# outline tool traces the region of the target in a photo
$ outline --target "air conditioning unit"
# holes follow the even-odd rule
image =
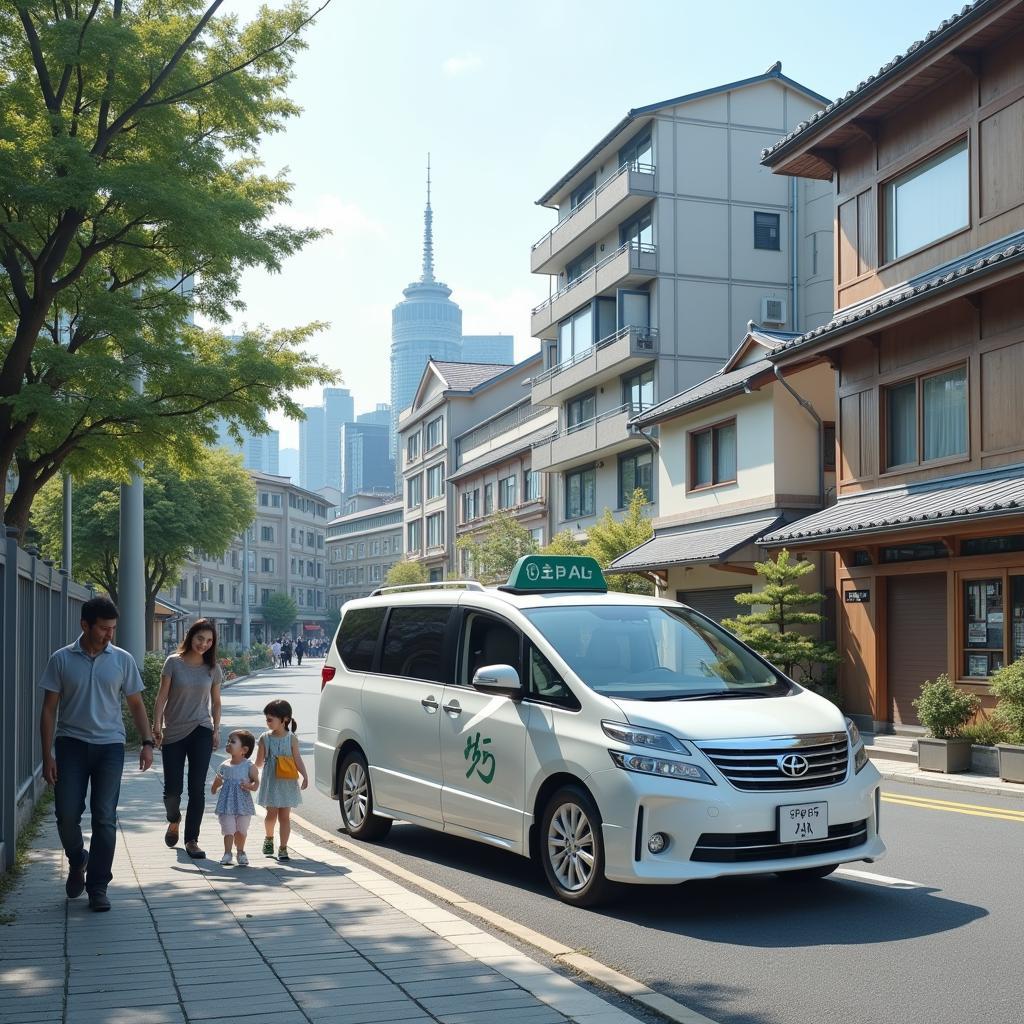
[[[766,296],[762,298],[761,311],[761,320],[762,324],[783,325],[786,323],[786,303],[785,299]]]

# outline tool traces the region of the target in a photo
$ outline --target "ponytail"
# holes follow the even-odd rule
[[[290,718],[290,729],[292,733],[297,733],[297,723],[294,718]]]

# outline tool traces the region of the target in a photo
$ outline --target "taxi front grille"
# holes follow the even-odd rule
[[[775,831],[747,833],[706,833],[701,835],[691,855],[690,861],[724,863],[754,862],[803,857],[849,849],[862,845],[867,839],[867,820],[829,826],[828,839],[797,842],[779,843]]]
[[[836,785],[844,781],[848,768],[848,735],[844,732],[819,735],[787,738],[771,741],[750,741],[749,747],[737,742],[710,741],[696,744],[728,781],[738,790],[775,792],[814,789]]]

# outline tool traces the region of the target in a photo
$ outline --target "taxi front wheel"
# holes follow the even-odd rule
[[[373,813],[373,796],[366,759],[360,751],[354,749],[345,756],[340,769],[339,802],[343,826],[347,834],[358,840],[372,841],[384,838],[390,831],[392,823],[391,819],[378,816]]]
[[[600,817],[594,802],[582,788],[570,785],[555,791],[546,805],[541,824],[540,854],[547,880],[559,898],[568,903],[579,906],[594,906],[608,897],[611,887],[604,874],[604,852]]]

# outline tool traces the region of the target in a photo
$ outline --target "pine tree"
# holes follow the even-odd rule
[[[807,593],[800,588],[798,581],[815,569],[813,563],[801,560],[792,561],[789,552],[783,548],[776,559],[754,564],[758,575],[766,581],[762,591],[736,595],[735,602],[746,607],[763,606],[767,610],[738,615],[735,619],[723,620],[722,624],[790,677],[797,667],[806,680],[812,677],[814,667],[836,665],[842,660],[832,643],[820,641],[801,632],[794,631],[794,627],[819,624],[825,620],[819,612],[806,610],[824,601],[822,593]]]

